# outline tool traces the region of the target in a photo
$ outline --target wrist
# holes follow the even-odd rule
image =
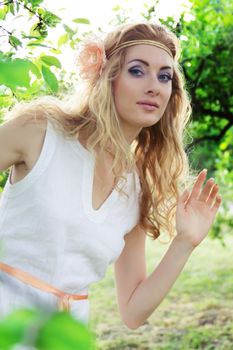
[[[174,237],[173,242],[175,245],[179,246],[179,249],[183,252],[189,254],[191,254],[195,248],[195,245],[193,244],[188,240],[183,237],[182,238],[179,234]]]

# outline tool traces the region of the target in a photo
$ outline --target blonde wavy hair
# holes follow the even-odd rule
[[[163,232],[167,233],[171,239],[175,234],[175,208],[182,188],[189,178],[189,168],[187,156],[184,149],[184,130],[191,114],[190,102],[186,91],[183,77],[178,63],[179,55],[179,45],[177,37],[162,25],[147,23],[122,25],[107,35],[104,41],[106,55],[120,44],[130,40],[143,39],[156,40],[169,48],[174,58],[174,73],[172,83],[172,93],[164,114],[158,123],[152,126],[143,128],[131,145],[127,143],[122,132],[114,102],[113,83],[120,71],[123,64],[127,48],[121,50],[109,59],[100,77],[81,85],[81,89],[70,98],[59,99],[54,97],[43,97],[26,104],[17,104],[10,115],[18,116],[27,114],[37,118],[48,118],[60,130],[66,135],[77,138],[82,134],[88,135],[86,147],[96,155],[96,150],[110,150],[114,160],[112,169],[116,179],[122,177],[126,171],[131,171],[137,169],[141,185],[139,225],[144,229],[147,235],[155,239]]]

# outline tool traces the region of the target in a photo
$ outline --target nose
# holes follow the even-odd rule
[[[159,95],[160,91],[159,81],[158,81],[157,77],[153,77],[155,76],[151,77],[148,80],[147,87],[146,85],[145,93],[152,96],[156,96]]]

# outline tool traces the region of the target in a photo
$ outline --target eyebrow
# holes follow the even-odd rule
[[[148,62],[141,59],[134,59],[130,61],[129,60],[128,64],[132,62],[136,61],[140,62],[149,67],[149,63]],[[169,69],[173,70],[172,69],[172,67],[170,66],[164,66],[160,68],[160,70]]]

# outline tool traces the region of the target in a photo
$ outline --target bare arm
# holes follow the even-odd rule
[[[16,165],[22,163],[26,163],[30,152],[32,149],[34,144],[38,138],[37,135],[39,135],[39,129],[41,134],[43,133],[43,130],[38,128],[38,124],[30,117],[25,116],[21,116],[6,122],[0,126],[0,172],[6,170],[13,165]],[[42,125],[46,125],[44,120]]]
[[[212,180],[208,180],[203,190],[201,188],[205,178],[205,174],[201,172],[196,182],[190,195],[186,190],[178,202],[177,209],[177,234],[159,265],[155,269],[150,276],[146,277],[145,268],[144,238],[145,234],[139,227],[135,227],[125,238],[126,242],[124,249],[121,255],[115,263],[115,275],[120,312],[123,322],[130,328],[134,329],[143,324],[146,320],[158,306],[167,294],[179,275],[193,250],[206,236],[216,214],[221,202],[220,198],[217,194],[218,189]]]
[[[136,228],[128,234],[132,236],[127,238],[123,254],[120,257],[115,264],[115,275],[117,283],[118,299],[122,319],[127,326],[132,329],[137,328],[145,322],[146,320],[158,306],[167,294],[179,275],[183,268],[192,251],[190,245],[185,245],[175,239],[174,239],[162,260],[156,269],[146,279],[145,264],[145,260],[143,248],[140,241],[134,243],[133,249],[130,241],[136,240],[136,236],[140,235],[137,231],[140,231],[140,228]],[[145,234],[141,229],[141,234],[145,236]],[[123,269],[127,271],[122,274]],[[131,257],[128,256],[128,250]]]
[[[135,292],[139,287],[141,283],[146,280],[146,272],[145,249],[145,239],[146,237],[144,232],[137,225],[132,231],[125,236],[125,246],[120,256],[115,263],[114,267],[115,273],[115,277],[118,301],[119,309],[121,317],[124,323],[130,328],[135,328],[133,323],[137,318],[135,314],[135,309],[131,315],[131,301]],[[143,302],[141,307],[144,308]],[[139,312],[140,315],[140,309]]]
[[[11,165],[20,163],[24,161],[23,146],[23,141],[21,136],[22,130],[21,123],[18,118],[14,120],[11,120],[7,122],[0,126],[0,171],[8,169]]]

